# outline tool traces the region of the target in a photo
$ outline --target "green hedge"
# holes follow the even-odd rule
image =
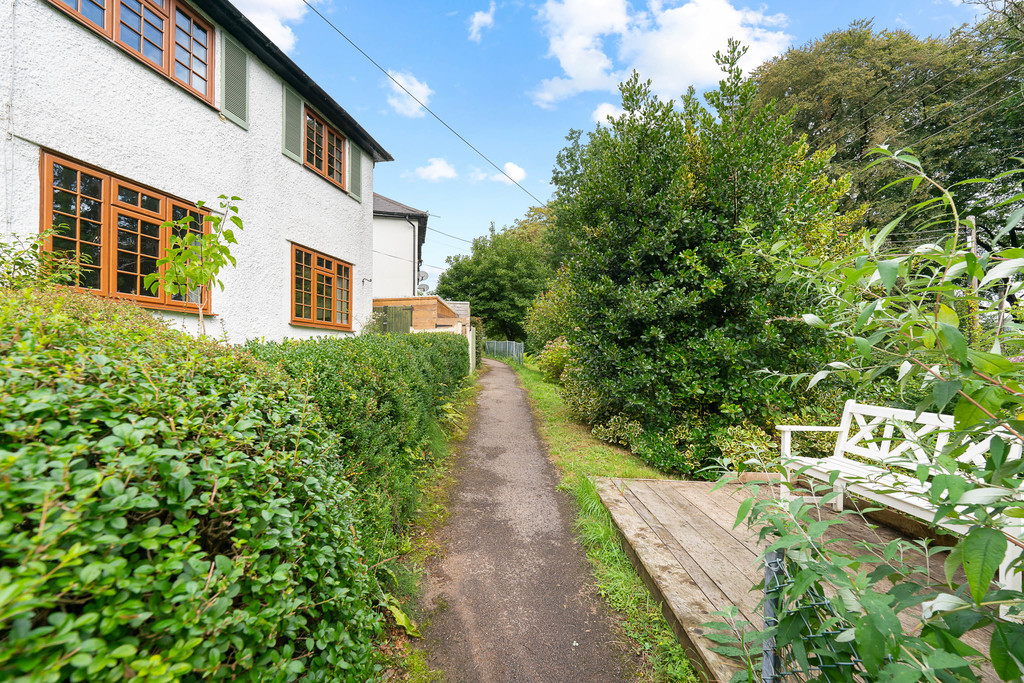
[[[219,680],[282,681],[369,680],[374,666],[370,638],[379,631],[379,618],[369,606],[370,577],[353,532],[352,489],[342,477],[354,469],[348,455],[357,442],[368,464],[396,448],[385,435],[391,422],[360,431],[356,411],[388,411],[389,419],[403,428],[402,446],[416,447],[413,420],[399,414],[399,402],[369,396],[369,386],[405,391],[412,378],[390,376],[391,361],[410,368],[413,345],[433,346],[423,341],[379,351],[371,344],[308,344],[304,348],[343,355],[357,348],[364,370],[350,366],[334,387],[350,387],[351,430],[333,435],[296,382],[244,352],[171,331],[137,308],[81,295],[0,291],[0,679],[16,681]],[[335,410],[326,415],[331,424],[345,423]]]
[[[464,383],[469,361],[467,339],[458,335],[439,333],[402,335],[366,335],[354,338],[325,337],[313,340],[251,343],[246,346],[257,358],[280,365],[287,373],[304,383],[330,429],[338,435],[346,478],[353,484],[360,534],[368,558],[374,565],[398,553],[402,531],[416,509],[418,500],[417,479],[432,456],[428,445],[444,404],[452,400]]]

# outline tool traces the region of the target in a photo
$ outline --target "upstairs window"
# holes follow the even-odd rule
[[[202,233],[205,213],[194,206],[114,175],[45,152],[43,156],[43,211],[40,224],[44,227],[54,226],[56,230],[46,247],[50,251],[63,254],[81,265],[78,288],[107,296],[129,298],[146,306],[180,311],[184,307],[195,311],[202,292],[198,289],[186,296],[165,294],[161,289],[154,295],[144,284],[145,277],[159,269],[158,260],[164,256],[172,230]],[[178,221],[190,216],[194,219],[187,227],[167,227],[163,225],[168,220]]]
[[[307,107],[305,111],[305,127],[304,160],[305,165],[343,189],[346,189],[345,178],[345,138],[340,135]]]
[[[351,265],[333,257],[293,244],[292,305],[291,323],[296,325],[345,330],[352,330],[351,315],[352,294],[351,289]]]
[[[77,19],[86,26],[109,39],[142,62],[211,104],[214,100],[213,82],[211,77],[213,66],[213,28],[193,11],[181,0],[48,0],[53,4]]]

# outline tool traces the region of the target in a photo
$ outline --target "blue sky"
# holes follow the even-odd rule
[[[551,169],[570,129],[590,130],[619,103],[616,87],[635,67],[663,98],[676,97],[692,84],[699,90],[710,88],[719,78],[711,55],[734,36],[749,46],[744,67],[749,69],[792,46],[800,45],[860,18],[874,18],[876,27],[903,28],[921,36],[940,35],[975,18],[976,8],[953,0],[776,1],[745,4],[740,0],[477,0],[449,2],[422,0],[384,1],[310,0],[315,8],[479,150],[543,202],[549,198]],[[376,165],[374,191],[430,213],[429,227],[466,241],[486,233],[492,222],[500,228],[522,216],[536,201],[509,181],[425,111],[392,86],[388,78],[300,0],[235,0],[236,4],[393,155],[396,161]],[[431,288],[448,255],[469,252],[469,243],[430,230],[423,254]]]

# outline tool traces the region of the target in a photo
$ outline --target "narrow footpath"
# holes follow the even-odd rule
[[[566,495],[556,490],[558,474],[546,456],[524,393],[508,365],[487,359],[490,370],[482,377],[476,417],[465,444],[464,464],[451,502],[449,522],[440,533],[441,555],[427,570],[424,585],[424,604],[430,622],[423,630],[423,644],[430,666],[444,670],[447,683],[574,682],[598,683],[626,681],[636,676],[626,644],[618,641],[607,608],[593,589],[589,563],[572,533],[573,512]]]

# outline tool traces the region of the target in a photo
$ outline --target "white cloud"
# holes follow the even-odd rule
[[[510,185],[514,182],[518,183],[525,179],[527,174],[524,169],[512,162],[508,162],[503,165],[504,174],[498,173],[489,176],[491,180],[505,183]]]
[[[690,85],[707,85],[719,80],[720,71],[713,58],[714,52],[725,49],[729,38],[739,39],[749,50],[740,65],[749,69],[782,52],[793,39],[782,30],[788,20],[784,14],[767,14],[761,10],[737,9],[727,0],[649,0],[645,10],[636,11],[624,0],[547,0],[539,15],[549,39],[549,56],[558,58],[563,74],[543,81],[533,95],[535,104],[548,109],[559,101],[585,91],[615,91],[617,85],[635,68],[644,79],[651,78],[654,92],[665,97],[677,97]]]
[[[388,70],[388,74],[395,80],[388,80],[391,91],[387,97],[388,104],[400,115],[414,118],[424,116],[425,112],[420,104],[427,105],[433,92],[425,82],[420,81],[410,73]],[[396,80],[402,87],[395,83]]]
[[[302,20],[308,8],[302,0],[236,0],[235,6],[279,47],[286,52],[291,52],[295,45],[296,38],[293,31],[287,24],[296,23]]]
[[[469,39],[478,43],[481,41],[483,30],[493,27],[496,6],[493,0],[490,3],[488,12],[478,11],[473,14],[469,21]]]
[[[453,179],[457,177],[457,173],[454,168],[443,158],[430,158],[426,166],[416,168],[412,173],[416,177],[433,182],[437,182],[447,179]],[[408,178],[410,174],[407,172],[402,175]]]
[[[470,182],[474,184],[482,181],[488,179],[488,174],[479,168],[475,167],[471,167],[468,176]]]
[[[623,114],[624,110],[619,106],[608,103],[602,103],[596,108],[592,114],[593,121],[602,125],[607,125],[607,118],[610,116],[614,118],[617,118]]]

